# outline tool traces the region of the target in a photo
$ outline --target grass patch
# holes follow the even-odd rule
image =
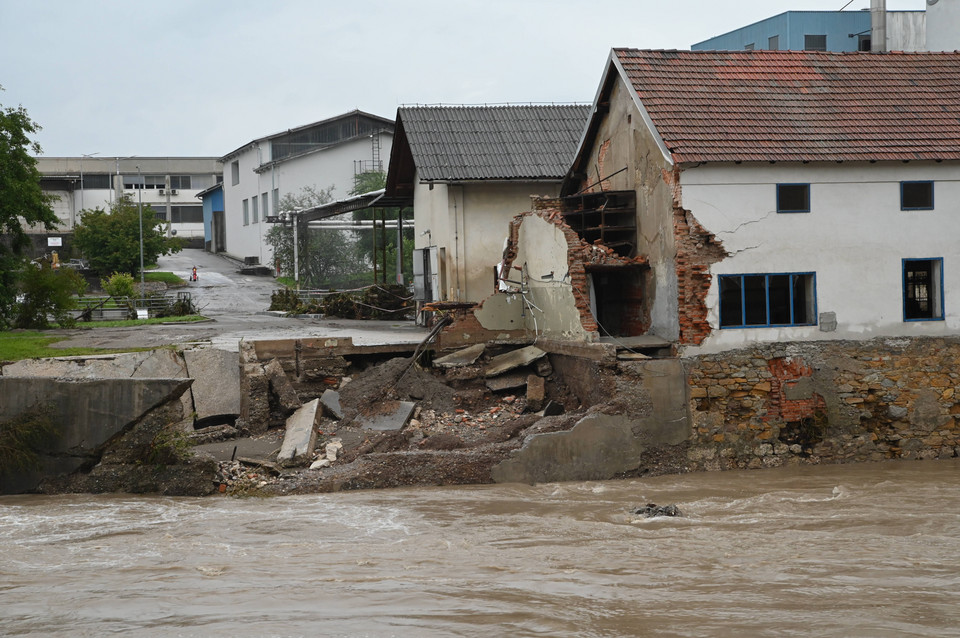
[[[186,285],[187,282],[172,272],[165,272],[161,271],[155,272],[148,272],[144,271],[144,282],[160,282],[172,285]]]
[[[296,288],[296,281],[291,277],[283,276],[276,278],[276,282],[281,285],[291,288]]]
[[[121,327],[130,327],[154,324],[161,324],[175,322],[183,322],[183,323],[204,321],[208,319],[201,315],[188,315],[190,316],[170,317],[160,317],[141,320],[136,319],[126,320],[98,321],[85,322],[79,321],[73,328],[86,329],[108,328]]]
[[[146,351],[154,348],[112,349],[84,348],[53,348],[49,346],[66,338],[64,336],[52,335],[36,331],[16,331],[0,333],[0,361],[16,361],[24,359],[87,355],[96,354],[109,354],[123,352]]]

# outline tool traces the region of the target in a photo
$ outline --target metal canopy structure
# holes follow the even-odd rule
[[[312,222],[324,220],[343,214],[366,209],[380,209],[383,213],[382,218],[378,221],[375,210],[371,228],[374,242],[373,277],[375,283],[378,279],[377,244],[376,238],[379,221],[381,235],[386,232],[387,223],[385,208],[403,208],[409,205],[405,198],[387,197],[384,189],[377,190],[306,209],[283,211],[278,216],[268,216],[265,220],[269,223],[292,223],[294,230],[294,253],[295,269],[294,278],[299,289],[300,281],[300,238]],[[383,268],[381,272],[385,277],[386,271],[386,241],[384,236],[379,247],[382,252]],[[399,238],[402,234],[404,222],[402,214],[398,214],[397,224],[398,246],[403,246]],[[402,274],[402,250],[398,250],[397,259],[397,272]]]

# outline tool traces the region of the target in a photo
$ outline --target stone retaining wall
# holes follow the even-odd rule
[[[687,455],[692,470],[773,467],[789,463],[852,462],[893,458],[928,459],[960,456],[960,396],[960,338],[887,338],[860,342],[840,341],[764,345],[741,350],[684,359],[689,379],[692,434]]]

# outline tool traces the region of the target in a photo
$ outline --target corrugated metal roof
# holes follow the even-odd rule
[[[867,161],[960,159],[960,53],[842,53],[791,51],[661,51],[614,48],[614,54],[676,162],[731,161]]]
[[[404,107],[398,108],[398,120],[407,138],[419,178],[428,181],[448,181],[496,179],[559,179],[567,172],[590,111],[589,105],[548,105],[542,106],[442,106]]]

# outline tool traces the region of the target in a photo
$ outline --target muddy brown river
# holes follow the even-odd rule
[[[372,491],[263,499],[142,497],[127,495],[0,498],[0,635],[71,636],[694,636],[838,636],[960,636],[960,460],[810,467],[672,476],[624,481]],[[648,503],[677,504],[685,517],[644,519],[629,515],[630,508]]]

